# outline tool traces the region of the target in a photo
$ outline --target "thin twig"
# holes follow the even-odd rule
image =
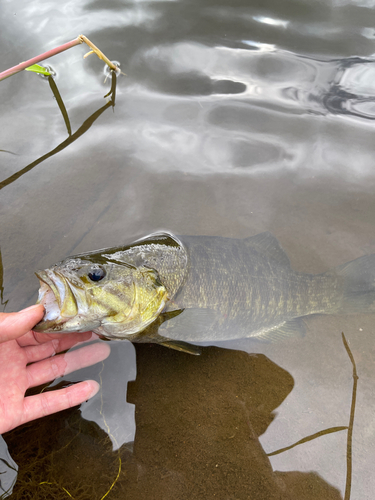
[[[347,438],[347,469],[346,480],[345,495],[344,500],[350,500],[351,489],[352,473],[352,445],[353,431],[356,399],[357,385],[358,378],[355,361],[349,346],[345,337],[344,333],[342,333],[342,338],[344,345],[349,357],[353,367],[353,386],[351,407]]]
[[[94,53],[110,67],[113,71],[118,72],[119,68],[110,61],[87,37],[83,35],[79,35],[78,39],[79,38],[88,45],[91,49],[92,50],[83,57],[87,57],[89,54]]]
[[[108,59],[87,37],[83,35],[79,35],[76,39],[50,50],[40,55],[21,63],[1,73],[0,74],[0,81],[13,75],[27,68],[32,65],[40,62],[64,51],[79,44],[86,43],[91,49],[90,53],[94,53],[110,67],[114,72],[120,73],[119,68]]]
[[[315,439],[323,435],[324,435],[348,429],[348,427],[344,426],[340,426],[336,427],[332,427],[318,432],[301,439],[295,443],[286,447],[277,450],[266,454],[268,455],[266,456],[273,456],[282,453],[291,449],[299,445]]]
[[[33,58],[19,64],[1,73],[0,74],[0,81],[13,75],[21,71],[34,64],[36,64],[42,61],[62,52],[69,49],[74,46],[81,44],[83,41],[80,36],[75,39],[60,46],[50,50]]]

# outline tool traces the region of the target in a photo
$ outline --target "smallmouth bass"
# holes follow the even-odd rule
[[[300,318],[313,314],[328,314],[370,312],[375,311],[375,255],[367,255],[322,274],[314,275],[297,272],[292,269],[288,258],[275,237],[267,232],[243,239],[237,239],[209,236],[178,236],[165,232],[158,232],[124,246],[100,250],[70,257],[48,269],[36,273],[40,283],[38,302],[45,306],[45,317],[33,330],[53,333],[91,330],[106,338],[127,339],[133,342],[154,342],[194,354],[200,353],[194,346],[186,343],[252,337],[272,338],[288,335],[301,328]]]

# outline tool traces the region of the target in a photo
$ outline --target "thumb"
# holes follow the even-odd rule
[[[15,339],[27,333],[42,319],[44,312],[44,308],[41,304],[37,304],[15,313],[0,313],[0,343],[6,341]]]

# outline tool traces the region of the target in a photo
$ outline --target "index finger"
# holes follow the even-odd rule
[[[44,314],[44,308],[40,303],[18,312],[10,313],[0,313],[0,343],[15,339],[24,335],[32,329],[42,318]]]
[[[22,347],[33,346],[38,346],[52,341],[53,340],[58,340],[63,346],[65,341],[69,343],[71,342],[75,343],[92,340],[97,340],[99,337],[91,332],[75,332],[67,333],[49,334],[31,331],[26,334],[18,339],[17,340],[18,344]],[[58,351],[65,350],[65,349],[62,348]]]

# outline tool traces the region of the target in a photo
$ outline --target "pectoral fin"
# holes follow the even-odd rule
[[[164,340],[166,341],[159,342],[159,344],[172,349],[193,355],[200,355],[202,351],[201,350],[198,346],[184,342],[180,341],[176,341]]]
[[[213,339],[212,338],[212,333],[213,325],[220,323],[221,318],[220,314],[215,310],[208,308],[187,308],[176,314],[176,312],[168,313],[170,316],[165,318],[164,322],[159,329],[159,333],[164,337],[171,340],[194,342],[199,342]]]
[[[149,342],[158,344],[168,348],[194,355],[201,355],[201,349],[197,346],[184,341],[169,339],[168,330],[164,329],[164,332],[160,327],[179,316],[185,311],[180,309],[178,310],[174,310],[170,312],[163,312],[155,322],[136,336],[128,339],[134,342],[140,342],[145,343]],[[158,333],[160,329],[162,333]]]

